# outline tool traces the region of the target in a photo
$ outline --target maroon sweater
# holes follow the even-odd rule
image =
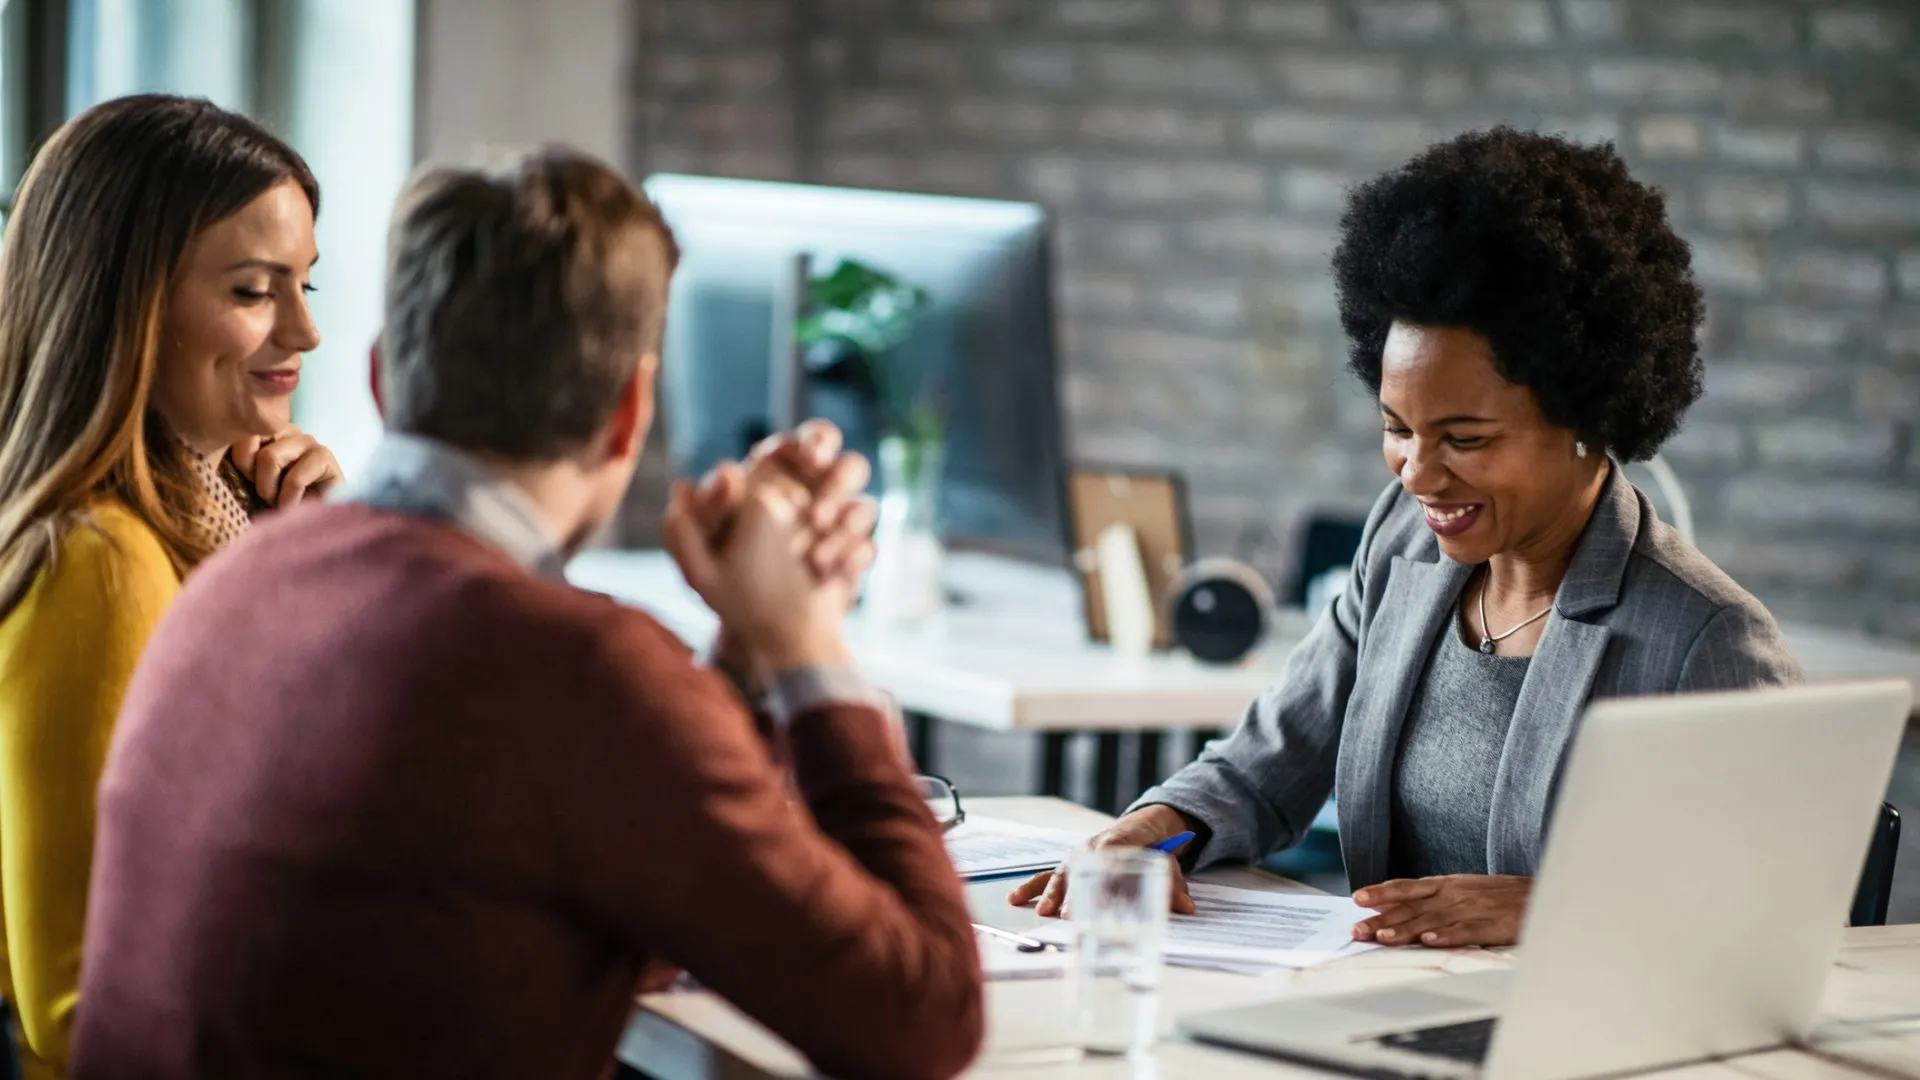
[[[947,1078],[975,1054],[984,1026],[980,974],[961,888],[881,713],[866,706],[823,707],[797,717],[788,735],[801,809],[750,715],[727,685],[650,618],[604,598],[533,577],[498,551],[446,526],[352,505],[298,511],[257,530],[196,572],[156,632],[128,693],[103,782],[73,1065],[75,1078],[446,1076],[590,1078],[604,1073],[647,965],[678,964],[841,1078]]]

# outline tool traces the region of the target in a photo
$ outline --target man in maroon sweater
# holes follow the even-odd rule
[[[833,465],[835,445],[780,451],[697,492],[676,487],[666,532],[686,578],[721,617],[726,679],[644,615],[564,584],[563,560],[615,511],[647,435],[674,242],[653,207],[601,164],[547,150],[497,170],[437,169],[415,179],[395,214],[377,380],[391,434],[350,498],[269,522],[194,573],[151,643],[128,695],[104,776],[73,1070],[79,1078],[446,1076],[591,1078],[604,1074],[644,973],[680,966],[845,1080],[950,1078],[976,1053],[983,1026],[979,968],[961,890],[880,700],[852,669],[839,630],[866,547],[870,509],[839,498],[864,482],[864,463]],[[767,704],[760,725],[739,686]]]

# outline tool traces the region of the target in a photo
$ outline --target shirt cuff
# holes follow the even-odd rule
[[[806,666],[776,672],[764,700],[777,730],[785,730],[802,712],[826,706],[851,704],[875,707],[887,714],[890,720],[898,721],[897,709],[891,697],[873,685],[852,666]]]
[[[753,684],[747,676],[730,665],[721,662],[717,652],[718,636],[697,654],[700,663],[721,675],[733,689],[740,699],[751,711],[761,712],[767,709],[767,691]]]

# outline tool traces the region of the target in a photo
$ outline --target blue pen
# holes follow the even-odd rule
[[[1152,845],[1153,849],[1162,852],[1171,853],[1194,838],[1196,834],[1191,831],[1184,831],[1168,839]]]

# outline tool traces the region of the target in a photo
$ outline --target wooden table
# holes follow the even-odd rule
[[[1442,951],[1379,950],[1315,968],[1249,977],[1183,968],[1166,969],[1160,995],[1168,1034],[1148,1062],[1079,1057],[1060,1045],[1067,1012],[1066,979],[988,983],[988,1044],[967,1076],[979,1080],[1267,1080],[1332,1074],[1186,1041],[1170,1030],[1174,1016],[1304,993],[1342,992],[1511,965],[1511,950]],[[1817,1051],[1779,1050],[1648,1074],[1672,1080],[1851,1080],[1920,1075],[1920,925],[1850,930],[1828,986],[1814,1042]],[[663,1080],[749,1080],[814,1076],[794,1050],[710,993],[694,992],[649,996],[635,1013],[620,1047],[621,1059]],[[1054,798],[974,799],[972,812],[1067,828],[1097,828],[1106,817]],[[976,920],[1011,929],[1029,928],[1039,917],[1005,902],[1010,883],[999,880],[967,887]],[[1198,879],[1292,891],[1311,891],[1296,883],[1243,868],[1203,872]],[[1826,1055],[1842,1055],[1871,1064],[1864,1069]]]

